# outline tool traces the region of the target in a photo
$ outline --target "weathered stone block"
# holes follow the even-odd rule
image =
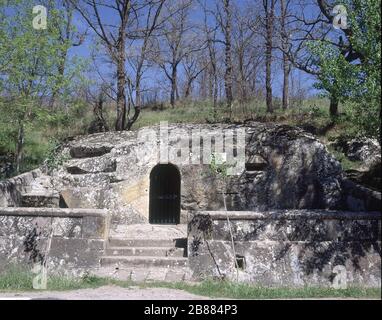
[[[106,212],[99,210],[40,208],[2,208],[0,212],[0,270],[15,264],[30,268],[34,263],[40,263],[47,257],[49,272],[57,273],[64,272],[71,272],[77,269],[96,268],[104,251],[104,242],[106,223]],[[50,250],[48,245],[50,237],[51,241]]]
[[[188,243],[189,263],[195,277],[199,279],[208,278],[223,278],[236,279],[236,260],[239,264],[240,280],[264,286],[332,286],[338,270],[343,270],[348,286],[377,287],[381,285],[381,240],[380,236],[381,216],[377,213],[373,214],[369,213],[324,212],[307,210],[302,212],[289,212],[254,213],[246,212],[228,213],[230,227],[227,221],[225,212],[200,214],[194,216],[189,225]],[[234,249],[232,246],[231,231],[234,239]]]
[[[83,238],[90,239],[104,239],[106,234],[106,221],[105,217],[95,217],[87,216],[89,217],[84,217],[82,220],[82,226]]]

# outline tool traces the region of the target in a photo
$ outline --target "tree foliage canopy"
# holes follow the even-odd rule
[[[316,85],[317,89],[322,89],[335,95],[346,106],[345,111],[354,124],[359,134],[378,137],[380,133],[381,110],[380,106],[381,88],[381,2],[377,0],[346,0],[344,4],[348,12],[346,35],[340,33],[337,43],[326,39],[312,42],[310,47],[316,63],[320,67],[319,81]]]

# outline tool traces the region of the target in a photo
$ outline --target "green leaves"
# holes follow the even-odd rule
[[[327,41],[319,41],[310,45],[310,49],[320,70],[319,82],[315,85],[318,89],[322,89],[337,97],[339,101],[344,103],[346,112],[353,122],[358,134],[378,137],[380,133],[380,119],[381,78],[380,74],[381,66],[381,13],[381,4],[379,0],[347,0],[342,3],[347,7],[349,28],[351,32],[344,44],[353,49],[360,57],[354,60],[346,58],[339,47]]]
[[[0,148],[8,152],[14,152],[20,150],[26,154],[25,159],[30,159],[34,163],[38,163],[44,152],[41,142],[41,134],[44,129],[49,130],[48,125],[67,118],[62,114],[70,112],[51,110],[48,106],[54,97],[61,102],[66,100],[74,86],[79,84],[74,80],[81,71],[84,65],[82,61],[78,62],[70,59],[68,55],[68,50],[72,45],[71,40],[63,35],[63,30],[67,31],[69,27],[67,13],[60,9],[53,7],[54,2],[49,2],[48,28],[44,30],[35,30],[32,24],[34,16],[32,10],[34,5],[30,0],[0,1],[0,90],[1,94],[0,113]],[[17,134],[20,128],[25,129],[25,139],[20,140]],[[25,140],[25,145],[19,146],[21,140]],[[65,67],[70,64],[70,68]]]

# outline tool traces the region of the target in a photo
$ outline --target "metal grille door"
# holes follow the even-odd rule
[[[180,220],[180,174],[177,168],[170,164],[158,164],[152,171],[150,175],[150,192],[149,215],[149,221],[153,224],[179,224]]]

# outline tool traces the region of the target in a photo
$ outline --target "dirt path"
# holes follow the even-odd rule
[[[22,292],[0,292],[0,300],[12,300],[16,299],[25,300],[75,300],[208,300],[213,299],[208,297],[195,295],[185,291],[165,288],[143,288],[135,287],[123,288],[116,286],[104,286],[96,289],[85,289],[66,291],[44,291],[40,292],[36,291]],[[329,297],[325,298],[296,298],[290,300],[370,300],[367,298],[362,298]],[[373,300],[381,300],[377,298],[370,298]]]
[[[123,288],[115,286],[106,286],[94,289],[84,289],[78,290],[57,292],[57,291],[34,292],[36,291],[27,292],[9,293],[0,292],[0,300],[5,299],[49,299],[72,300],[183,300],[194,300],[201,299],[205,300],[210,299],[207,297],[199,296],[188,293],[184,291],[164,288],[139,288],[137,287]]]

